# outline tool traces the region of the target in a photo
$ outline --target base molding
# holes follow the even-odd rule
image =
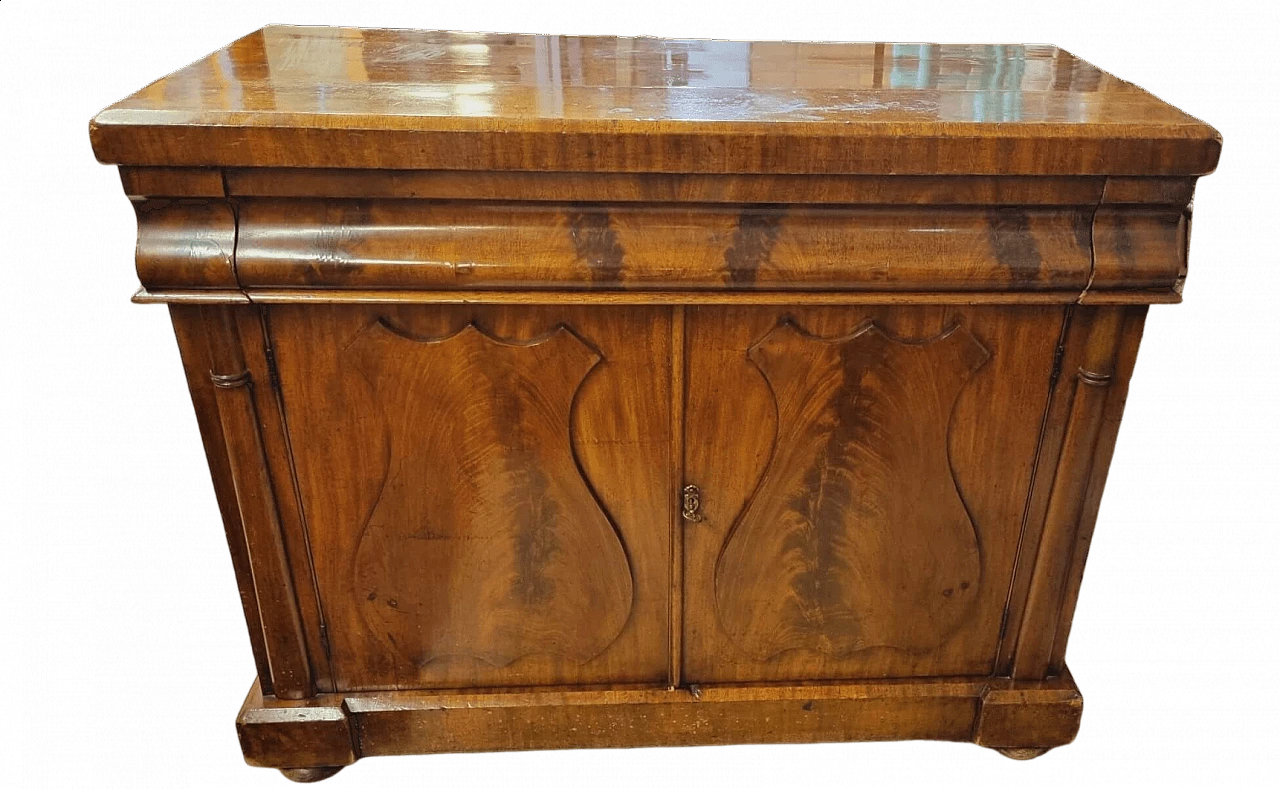
[[[1007,679],[923,679],[787,685],[715,686],[669,689],[558,689],[475,691],[393,691],[327,694],[296,702],[263,695],[255,682],[237,718],[237,731],[248,764],[319,776],[312,768],[338,768],[367,756],[487,751],[740,744],[836,742],[924,739],[973,742],[1021,759],[1073,741],[1082,715],[1082,698],[1068,671],[1060,676],[1046,681],[1015,681]]]

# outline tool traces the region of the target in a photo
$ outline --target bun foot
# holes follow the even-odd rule
[[[323,766],[319,767],[297,768],[283,768],[279,771],[291,781],[302,783],[318,782],[334,775],[341,770],[342,766]]]
[[[1033,759],[1042,755],[1048,752],[1051,748],[993,748],[999,753],[1011,759],[1023,761]]]

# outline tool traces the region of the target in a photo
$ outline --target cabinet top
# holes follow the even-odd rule
[[[1212,171],[1222,142],[1215,129],[1134,86],[1054,46],[757,42],[460,33],[429,31],[270,26],[248,35],[102,111],[90,124],[94,152],[103,163],[168,166],[254,166],[598,172],[889,174],[1196,175]]]

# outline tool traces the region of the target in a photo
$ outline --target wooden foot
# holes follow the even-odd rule
[[[342,766],[324,766],[320,767],[296,768],[283,768],[279,771],[291,781],[302,783],[318,782],[332,776],[341,770]]]
[[[1011,759],[1028,760],[1042,755],[1052,748],[1070,743],[1074,738],[1080,725],[1083,703],[1082,698],[1069,673],[1064,670],[1061,676],[1040,682],[1003,680],[992,680],[982,694],[982,702],[974,734],[974,742],[992,749]]]
[[[357,760],[350,723],[339,702],[318,703],[314,700],[282,701],[263,696],[256,682],[237,719],[237,730],[246,762],[253,766],[279,769],[289,779],[296,782],[315,782],[332,776],[343,766],[351,764]]]
[[[1011,759],[1023,761],[1033,759],[1042,755],[1048,752],[1051,748],[994,748],[993,750]]]

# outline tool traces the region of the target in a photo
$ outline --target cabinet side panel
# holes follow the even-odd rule
[[[216,497],[224,526],[260,685],[266,694],[271,695],[271,676],[263,639],[262,624],[253,585],[253,579],[232,477],[210,376],[211,364],[204,332],[208,330],[202,315],[202,308],[172,305],[170,312],[212,479]]]
[[[1060,307],[914,307],[847,308],[702,307],[690,310],[685,482],[701,487],[704,521],[685,527],[685,678],[691,682],[759,681],[988,674],[992,672],[1062,317]]]
[[[667,682],[669,669],[670,473],[670,309],[440,306],[275,306],[269,316],[303,505],[339,690]]]

